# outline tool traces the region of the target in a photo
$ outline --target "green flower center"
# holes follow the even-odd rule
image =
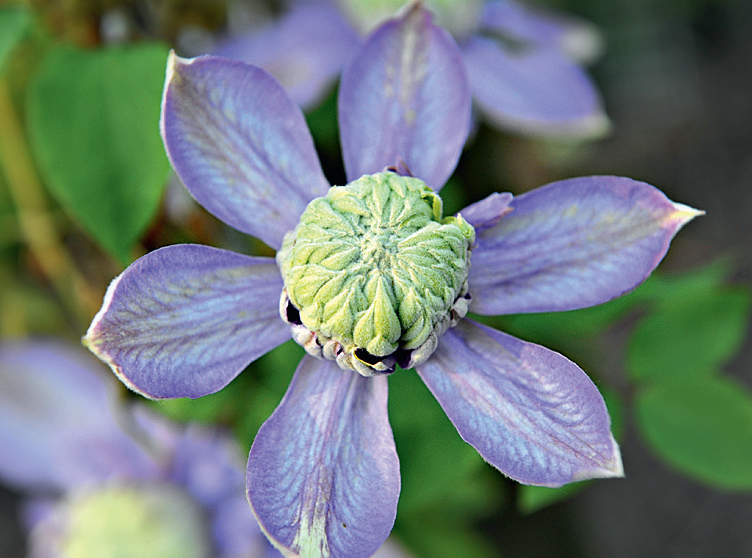
[[[277,257],[285,284],[280,309],[283,318],[293,325],[293,336],[309,353],[336,361],[341,367],[369,375],[393,371],[396,363],[406,368],[422,362],[435,350],[438,337],[467,313],[467,282],[470,248],[475,238],[474,228],[460,216],[442,218],[442,200],[419,179],[386,172],[362,177],[344,187],[332,187],[325,197],[314,199],[305,210],[297,227],[287,235]]]
[[[60,546],[62,558],[140,558],[152,556],[163,558],[208,558],[211,553],[206,531],[203,527],[204,519],[193,500],[181,490],[167,485],[149,485],[140,487],[112,486],[79,494],[65,507],[66,529]]]

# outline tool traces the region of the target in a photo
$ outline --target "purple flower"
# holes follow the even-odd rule
[[[437,11],[441,24],[452,32],[460,44],[476,106],[488,121],[505,130],[538,136],[580,138],[600,137],[609,130],[610,122],[604,111],[597,88],[581,66],[600,55],[601,39],[594,26],[573,16],[529,7],[514,0],[470,0],[431,2],[424,2]],[[305,108],[314,106],[321,101],[359,43],[359,34],[400,6],[401,1],[370,3],[360,1],[292,1],[292,9],[277,21],[256,32],[228,40],[217,48],[216,54],[264,67],[283,84],[294,101]]]
[[[417,350],[400,337],[393,355],[370,353],[305,322],[305,310],[292,305],[294,284],[285,284],[275,261],[197,245],[168,246],[144,256],[113,281],[84,341],[128,387],[149,398],[199,397],[222,389],[251,361],[294,336],[311,352],[325,358],[303,357],[283,401],[261,428],[251,448],[247,471],[247,496],[263,531],[286,556],[366,557],[377,550],[393,527],[400,487],[399,464],[387,415],[387,382],[390,359],[412,364],[461,434],[494,467],[520,482],[554,487],[586,478],[622,476],[622,464],[603,399],[585,373],[563,356],[463,318],[458,305],[484,315],[576,309],[608,301],[639,285],[662,259],[675,232],[699,212],[670,201],[651,185],[619,177],[588,177],[557,182],[518,197],[498,193],[428,227],[430,239],[441,241],[440,226],[456,226],[459,238],[475,239],[471,251],[456,253],[443,246],[423,254],[429,263],[413,271],[420,294],[444,306],[444,314],[426,314],[430,332]],[[391,166],[407,169],[437,192],[454,170],[468,132],[471,98],[461,52],[448,34],[431,23],[431,16],[419,5],[380,26],[352,57],[341,78],[338,119],[349,186],[331,190],[323,174],[301,111],[267,72],[240,62],[211,57],[188,60],[170,57],[160,126],[173,167],[195,198],[221,220],[264,241],[288,256],[310,208],[345,200],[350,215],[332,214],[332,227],[380,216],[360,214],[355,185],[393,180],[400,189],[410,180],[395,173],[369,176]],[[374,314],[371,325],[389,331],[396,319],[388,303],[398,290],[396,278],[365,289],[375,301],[358,317]],[[420,285],[422,274],[464,268],[465,277],[449,288]],[[340,293],[331,282],[313,291],[324,308]],[[431,212],[440,213],[440,199],[432,191],[415,187]],[[384,215],[399,213],[381,189],[362,203],[385,203]],[[338,365],[343,354],[361,363],[368,375],[345,370]],[[327,252],[334,261],[348,253]],[[469,276],[463,258],[470,258]],[[383,339],[375,347],[394,342]]]
[[[108,548],[125,535],[138,535],[128,543],[132,555],[146,556],[161,541],[169,541],[172,549],[159,556],[172,556],[182,551],[181,557],[279,557],[262,536],[244,498],[241,454],[230,438],[205,428],[193,427],[181,429],[146,413],[144,409],[114,407],[114,386],[84,351],[53,342],[26,341],[0,344],[0,446],[0,479],[26,493],[27,525],[30,529],[29,555],[35,557],[96,556],[96,549]],[[149,528],[139,525],[133,514],[151,518]],[[99,518],[91,529],[82,520],[93,513]],[[132,522],[122,522],[124,512],[131,513]]]

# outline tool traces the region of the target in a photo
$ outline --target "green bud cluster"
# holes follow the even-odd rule
[[[465,295],[470,248],[475,238],[474,228],[460,215],[442,218],[442,202],[438,195],[418,179],[385,172],[364,176],[344,187],[332,187],[325,197],[314,199],[305,210],[297,227],[286,236],[276,258],[284,279],[283,307],[285,296],[298,312],[300,321],[322,347],[332,339],[338,344],[325,357],[336,359],[340,366],[366,373],[382,371],[374,361],[380,361],[399,350],[413,351],[425,345],[440,323],[444,323],[459,298]],[[386,364],[383,371],[393,370],[393,364]]]
[[[76,496],[59,510],[64,518],[65,532],[59,546],[62,558],[98,558],[116,556],[123,558],[139,558],[153,556],[168,558],[208,558],[211,553],[209,534],[203,526],[204,520],[200,511],[190,497],[181,490],[167,485],[129,486],[113,485],[89,490]]]

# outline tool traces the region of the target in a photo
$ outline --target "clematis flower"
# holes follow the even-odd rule
[[[588,478],[622,476],[622,463],[602,397],[584,372],[563,356],[465,318],[468,308],[480,315],[568,310],[601,303],[625,293],[644,280],[665,254],[675,232],[700,212],[672,202],[651,185],[620,177],[586,177],[553,183],[524,195],[494,194],[453,216],[443,217],[439,190],[454,170],[468,132],[472,99],[461,53],[451,36],[432,23],[430,14],[420,4],[376,29],[344,70],[339,93],[339,124],[348,185],[329,187],[320,166],[302,113],[268,72],[244,63],[206,56],[188,60],[170,56],[160,124],[167,152],[178,175],[198,202],[223,221],[278,250],[277,261],[198,245],[167,246],[140,258],[113,281],[83,341],[128,387],[149,398],[198,397],[221,390],[253,360],[292,337],[310,353],[303,358],[281,403],[260,429],[250,451],[247,472],[247,497],[263,531],[286,556],[358,558],[372,555],[390,533],[395,517],[400,484],[398,459],[387,414],[388,375],[413,365],[460,433],[492,466],[519,482],[553,487]]]
[[[590,23],[570,15],[528,6],[515,0],[426,0],[425,4],[437,12],[439,23],[451,32],[459,42],[476,106],[488,122],[502,129],[533,136],[582,139],[602,136],[610,129],[610,122],[604,111],[597,87],[582,67],[600,56],[603,44],[597,29]],[[291,9],[278,20],[255,32],[231,38],[219,45],[215,54],[251,63],[267,69],[285,86],[292,99],[304,108],[311,108],[322,100],[357,46],[362,34],[370,31],[405,4],[405,0],[364,1],[360,0],[298,0],[291,2]]]
[[[109,380],[83,351],[58,342],[37,340],[0,343],[0,437],[0,480],[25,494],[25,523],[29,531],[28,556],[38,558],[79,558],[110,556],[205,558],[281,558],[260,531],[246,501],[241,456],[235,442],[217,430],[191,425],[182,428],[150,414],[144,408],[116,406]],[[378,553],[376,558],[409,558],[397,544],[390,540]]]
[[[243,493],[244,476],[238,448],[229,438],[211,429],[193,426],[183,429],[136,409],[114,406],[113,386],[84,351],[49,341],[20,341],[0,344],[0,445],[0,480],[25,493],[29,556],[51,558],[85,557],[110,555],[196,558],[223,557],[269,558],[280,555],[267,544],[247,506]]]

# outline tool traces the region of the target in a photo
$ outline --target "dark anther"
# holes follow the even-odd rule
[[[397,364],[404,369],[408,369],[409,365],[413,351],[401,348],[398,348],[393,355],[396,359]]]
[[[286,318],[287,322],[293,325],[301,325],[302,323],[300,316],[299,310],[288,300],[285,310]]]
[[[372,366],[379,363],[383,360],[383,357],[379,357],[371,354],[363,348],[358,348],[354,350],[354,355],[361,361],[368,365]]]
[[[357,348],[354,352],[355,357],[362,362],[382,374],[390,374],[394,372],[396,363],[395,354],[388,355],[383,357],[379,357],[371,354],[363,348]],[[375,367],[380,364],[380,369]]]

